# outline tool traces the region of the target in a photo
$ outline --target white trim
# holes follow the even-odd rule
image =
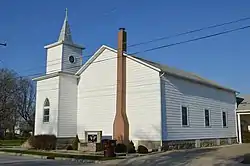
[[[236,110],[237,114],[239,112],[250,112],[250,110]]]
[[[38,77],[31,79],[34,81],[38,81],[46,79],[51,78],[62,75],[75,77],[78,78],[80,77],[73,74],[64,72],[59,71],[61,72],[57,72],[49,74],[48,74]]]
[[[113,52],[117,53],[117,50],[105,45],[102,45],[93,55],[81,68],[77,71],[75,75],[80,75],[94,60],[106,49],[107,49]],[[126,56],[126,57],[131,59],[144,65],[158,71],[158,72],[162,71],[160,69],[153,66],[149,64],[135,58],[125,53],[124,52],[124,56]]]
[[[243,115],[249,115],[250,113],[250,112],[245,112],[243,113],[238,113],[236,114]]]
[[[161,70],[160,69],[153,66],[138,59],[133,57],[134,56],[127,55],[125,54],[127,57],[128,58],[133,60],[137,62],[138,63],[140,63],[150,68],[159,72],[161,72]],[[164,73],[165,73],[165,72],[164,71]]]
[[[250,113],[250,112],[242,112],[240,113],[238,112],[236,113],[237,117],[237,121],[238,119],[237,124],[237,128],[238,132],[237,130],[238,136],[238,141],[241,145],[242,144],[242,140],[241,125],[241,120],[240,115],[249,115]]]
[[[50,78],[58,76],[60,74],[57,72],[49,74],[48,74],[38,77],[32,79],[33,81],[37,81]]]
[[[239,142],[239,138],[238,127],[238,122],[236,108],[237,110],[237,102],[235,102],[235,112],[234,110],[235,116],[234,114],[235,118],[235,126],[236,134],[237,142]]]
[[[189,117],[189,109],[187,105],[180,105],[181,121],[181,126],[184,127],[189,127],[190,126]],[[182,121],[183,123],[183,121],[182,117],[183,119],[182,112],[182,107],[186,107],[187,111],[187,125],[183,125]]]
[[[107,47],[103,45],[93,54],[94,55],[90,57],[92,58],[89,58],[87,62],[83,64],[83,66],[77,71],[75,75],[79,75],[93,62],[106,48]]]
[[[84,49],[84,47],[80,45],[76,44],[63,41],[57,41],[57,42],[44,46],[45,49],[47,49],[57,46],[61,44],[69,45],[77,48]]]
[[[242,142],[242,138],[241,127],[240,114],[237,114],[238,124],[239,140],[240,145]]]

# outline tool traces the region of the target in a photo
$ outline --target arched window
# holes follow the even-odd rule
[[[43,112],[43,122],[49,122],[49,117],[50,107],[50,103],[48,99],[49,98],[46,98],[44,103]]]

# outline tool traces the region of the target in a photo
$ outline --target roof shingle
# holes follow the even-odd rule
[[[147,60],[139,57],[133,56],[131,57],[133,57],[157,68],[161,70],[161,71],[171,75],[186,79],[192,81],[194,81],[198,83],[204,84],[208,86],[216,87],[216,88],[225,90],[233,92],[237,92],[236,91],[230,88],[222,86],[212,81],[201,77],[193,73],[184,71],[173,67],[169,67],[169,66]]]

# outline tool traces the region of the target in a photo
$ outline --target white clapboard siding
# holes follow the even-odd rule
[[[236,137],[235,120],[235,95],[234,93],[209,87],[167,75],[168,76],[162,77],[162,91],[165,92],[162,96],[166,99],[161,100],[163,101],[162,106],[165,107],[166,115],[165,129],[166,129],[164,138],[168,140],[194,139],[211,138]],[[189,127],[182,127],[181,114],[181,105],[188,106],[189,112]],[[210,119],[211,127],[205,127],[204,113],[204,109],[210,109]],[[224,128],[222,126],[222,111],[226,111],[228,116],[228,127]]]
[[[102,131],[104,137],[112,138],[113,132],[113,123],[115,114],[116,106],[116,68],[117,70],[116,61],[116,53],[109,50],[105,49],[84,71],[80,76],[78,87],[78,99],[77,128],[77,132],[80,139],[84,139],[84,131]]]
[[[127,92],[126,99],[126,109],[130,127],[129,128],[130,140],[136,141],[139,140],[161,141],[161,98],[160,83],[159,72],[148,67],[129,58],[126,58],[127,65],[126,74],[127,84],[126,88]]]
[[[117,59],[115,57],[118,55],[113,50],[105,49],[90,65],[81,75],[78,86],[78,110],[77,119],[78,123],[77,130],[80,139],[84,139],[84,131],[95,131],[102,130],[104,138],[112,138],[113,132],[113,124],[116,108],[116,74],[117,67],[116,63]],[[126,89],[127,93],[126,109],[130,127],[129,129],[130,133],[130,140],[161,140],[161,109],[160,84],[159,73],[142,64],[135,61],[127,57],[127,71],[126,69],[127,77],[127,85]]]
[[[77,80],[76,76],[64,74],[60,76],[60,86],[59,97],[60,95],[59,103],[58,122],[58,137],[74,137],[77,133]]]
[[[47,57],[46,70],[46,74],[48,74],[58,71],[60,71],[62,67],[62,50],[63,46],[62,45],[58,45],[47,49],[46,52],[47,50]]]
[[[82,64],[82,59],[81,55],[82,53],[82,49],[80,48],[65,44],[63,45],[62,60],[62,71],[72,73],[76,73],[80,68]],[[75,61],[74,63],[70,63],[69,58],[70,56],[74,56],[75,57]]]
[[[58,111],[59,91],[59,77],[57,76],[58,77],[54,77],[47,79],[38,81],[37,84],[37,88],[36,105],[35,124],[35,135],[42,134],[53,134],[57,136],[58,132],[57,130],[58,126]],[[49,122],[43,122],[43,110],[44,102],[46,98],[48,98],[50,103],[50,113]]]

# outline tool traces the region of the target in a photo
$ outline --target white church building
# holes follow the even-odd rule
[[[142,144],[154,148],[161,146],[165,143],[175,141],[188,141],[192,143],[196,146],[202,146],[203,142],[208,142],[212,144],[228,143],[232,143],[236,142],[237,135],[236,120],[236,91],[225,87],[191,73],[133,56],[124,54],[126,62],[126,102],[124,107],[126,107],[126,114],[129,125],[129,140],[132,140],[136,146]],[[72,138],[78,135],[81,141],[85,140],[85,131],[102,131],[103,138],[113,138],[113,126],[116,113],[117,83],[117,50],[104,45],[100,47],[86,63],[82,64],[82,54],[84,47],[73,42],[68,21],[66,16],[57,42],[46,46],[47,55],[46,74],[33,79],[37,82],[37,87],[35,123],[35,135],[42,134],[53,134],[59,138]]]

